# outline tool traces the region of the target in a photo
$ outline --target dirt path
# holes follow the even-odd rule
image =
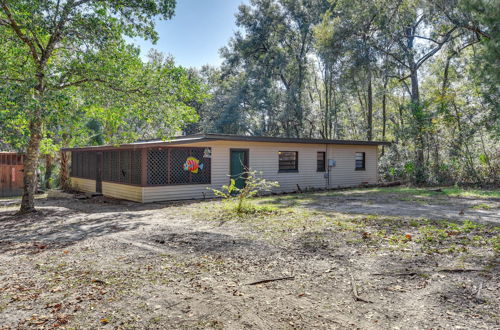
[[[306,205],[322,210],[328,210],[338,212],[354,214],[371,214],[391,216],[399,216],[434,219],[442,219],[458,221],[463,221],[467,220],[496,225],[500,225],[500,201],[497,199],[483,199],[461,198],[444,197],[438,198],[434,197],[415,199],[412,201],[402,201],[400,196],[392,194],[377,194],[373,195],[367,194],[360,194],[354,196],[350,195],[342,196],[324,196],[316,198],[310,203],[306,203]]]
[[[497,293],[500,289],[497,266],[492,266],[495,271],[447,272],[439,270],[450,268],[482,269],[491,262],[492,253],[474,249],[474,259],[463,255],[422,254],[413,248],[379,249],[361,240],[358,232],[335,230],[327,225],[313,231],[299,226],[281,238],[263,239],[270,229],[256,227],[251,223],[212,221],[202,215],[216,202],[197,202],[142,205],[103,199],[86,201],[68,200],[42,200],[39,214],[21,218],[10,216],[10,208],[0,212],[0,328],[49,328],[55,326],[74,328],[189,328],[260,329],[351,328],[374,329],[401,328],[492,328],[499,325],[498,316],[493,311],[500,305]],[[255,281],[290,276],[294,279],[255,285],[247,285]],[[372,303],[356,301],[351,286],[356,286],[359,295]],[[393,275],[412,271],[415,275]]]
[[[299,205],[303,207],[321,211],[355,214],[375,215],[438,220],[446,220],[459,222],[472,221],[479,223],[500,226],[500,198],[496,197],[486,198],[458,197],[450,197],[443,193],[408,193],[403,191],[399,193],[380,191],[373,192],[369,189],[351,190],[323,192],[310,194],[293,194],[262,201],[263,204],[269,204],[280,207],[287,207],[291,205]]]

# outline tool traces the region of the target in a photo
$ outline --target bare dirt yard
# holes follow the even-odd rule
[[[16,205],[0,206],[0,329],[53,328],[87,329],[92,328],[126,329],[131,328],[309,329],[314,328],[411,329],[491,329],[500,327],[500,257],[500,191],[466,191],[451,189],[436,191],[400,188],[379,188],[272,196],[254,199],[244,214],[235,214],[230,205],[217,200],[144,204],[113,200],[100,197],[87,200],[63,199],[38,199],[39,212],[28,216],[14,216]]]

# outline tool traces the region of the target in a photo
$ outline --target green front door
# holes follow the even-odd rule
[[[231,179],[235,180],[236,187],[242,189],[245,185],[245,173],[248,167],[248,150],[230,150],[230,173]]]

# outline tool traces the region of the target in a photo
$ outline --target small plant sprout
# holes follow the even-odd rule
[[[261,177],[263,172],[259,172],[250,170],[241,174],[245,179],[245,184],[243,188],[238,188],[236,185],[236,180],[231,178],[229,185],[222,185],[221,190],[211,189],[217,197],[222,197],[224,200],[229,201],[236,199],[234,210],[237,214],[245,213],[248,209],[248,200],[256,195],[271,191],[275,187],[279,187],[279,183],[275,181],[269,181]]]

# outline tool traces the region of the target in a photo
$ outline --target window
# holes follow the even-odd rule
[[[356,152],[355,163],[355,170],[365,170],[365,152]]]
[[[325,160],[326,156],[325,152],[317,152],[317,171],[320,172],[325,172]]]
[[[294,151],[280,151],[279,154],[279,172],[297,172],[298,170],[298,152]]]

